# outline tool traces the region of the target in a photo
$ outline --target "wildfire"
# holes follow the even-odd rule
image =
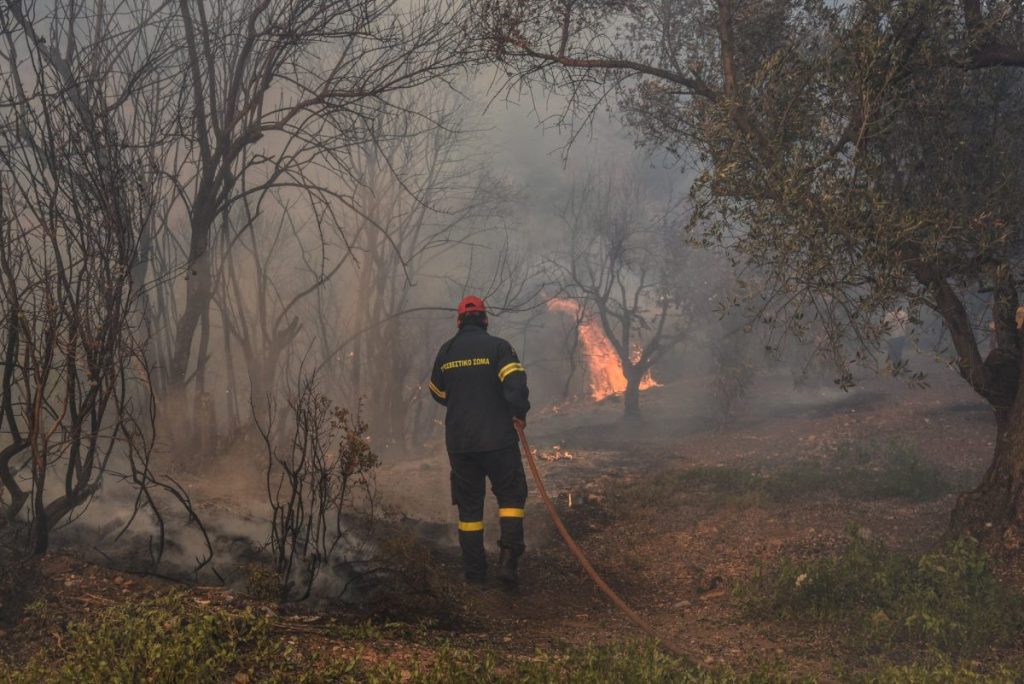
[[[583,348],[582,355],[587,365],[590,394],[594,400],[599,401],[611,395],[624,393],[627,384],[618,355],[597,321],[585,320],[579,324],[579,338]],[[567,313],[577,318],[580,304],[570,299],[554,299],[547,303],[548,310]],[[640,389],[644,390],[659,385],[653,379],[649,371],[640,381]]]

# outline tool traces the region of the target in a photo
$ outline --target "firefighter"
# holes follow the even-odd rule
[[[481,585],[486,581],[487,567],[483,540],[484,520],[485,478],[490,480],[492,490],[497,500],[500,526],[498,578],[508,585],[516,585],[518,560],[525,550],[523,524],[527,485],[515,426],[524,427],[529,407],[526,372],[509,342],[487,333],[488,320],[485,302],[478,297],[468,295],[459,303],[457,321],[458,333],[440,347],[432,370],[429,388],[434,399],[446,407],[446,444],[451,467],[451,495],[459,514],[459,538],[466,581]]]

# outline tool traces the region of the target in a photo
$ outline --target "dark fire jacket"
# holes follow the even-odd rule
[[[519,441],[512,422],[513,416],[524,420],[530,407],[525,369],[510,344],[503,339],[491,335],[481,327],[467,323],[457,334],[440,348],[433,366],[429,388],[435,400],[447,407],[445,423],[447,448],[450,453],[492,451],[515,445]]]

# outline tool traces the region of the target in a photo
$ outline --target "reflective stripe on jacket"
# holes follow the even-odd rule
[[[513,417],[524,419],[530,407],[525,369],[510,344],[503,339],[488,334],[486,329],[467,322],[457,335],[443,345],[437,355],[428,387],[435,400],[447,407],[445,423],[447,448],[450,453],[457,453],[498,450],[515,444],[519,441],[512,422]]]

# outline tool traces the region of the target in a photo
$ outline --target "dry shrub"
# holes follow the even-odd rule
[[[286,424],[278,430],[271,420],[258,426],[266,449],[266,483],[272,518],[269,546],[280,585],[280,600],[303,600],[309,597],[325,565],[335,569],[358,571],[359,567],[373,564],[372,533],[378,519],[375,474],[379,459],[370,446],[367,425],[359,415],[336,405],[317,388],[316,378],[306,378],[288,402]]]

